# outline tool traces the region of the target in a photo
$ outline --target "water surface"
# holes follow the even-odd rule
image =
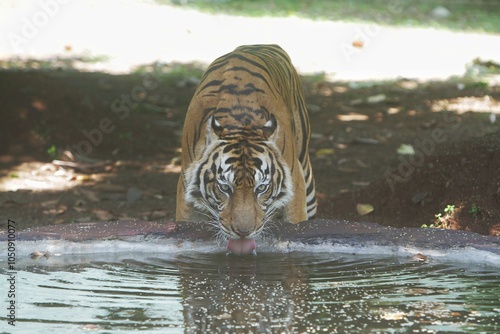
[[[24,261],[17,273],[17,331],[42,333],[67,332],[131,333],[142,332],[173,333],[356,333],[435,333],[440,332],[463,333],[500,333],[500,268],[495,266],[441,261],[419,261],[410,257],[362,254],[354,255],[327,252],[262,252],[255,256],[240,257],[228,256],[221,252],[186,252],[162,253],[75,255]],[[3,331],[7,330],[5,314],[0,314]]]

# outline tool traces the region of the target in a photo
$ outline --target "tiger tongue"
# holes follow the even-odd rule
[[[241,238],[239,239],[229,239],[227,245],[227,249],[230,253],[238,255],[241,255],[253,253],[255,254],[256,248],[256,243],[255,239],[249,239]]]

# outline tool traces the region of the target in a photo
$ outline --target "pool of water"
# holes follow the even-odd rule
[[[156,252],[72,255],[23,261],[16,272],[16,328],[7,325],[4,303],[0,315],[0,332],[52,333],[87,332],[110,333],[156,332],[161,333],[429,333],[500,333],[500,266],[428,260],[403,256],[300,251],[296,252],[262,252],[255,256],[227,256],[222,252],[185,251],[167,254]],[[2,288],[2,299],[6,297],[6,290]],[[2,264],[2,274],[8,273]]]

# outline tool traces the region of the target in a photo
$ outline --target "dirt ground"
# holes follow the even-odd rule
[[[330,83],[319,79],[305,78],[304,84],[312,127],[311,153],[319,200],[318,218],[373,222],[388,226],[413,227],[429,226],[468,230],[483,234],[500,235],[500,118],[500,87],[463,79],[444,82],[421,83],[404,79],[385,84]],[[174,220],[180,137],[186,109],[196,86],[194,78],[173,80],[153,75],[112,75],[71,71],[18,71],[0,71],[0,208],[2,220],[15,220],[19,228],[62,223],[134,219],[145,220]]]

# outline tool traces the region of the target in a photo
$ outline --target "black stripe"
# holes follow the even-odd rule
[[[314,192],[315,192],[315,187],[314,182],[310,182],[308,186],[307,185],[306,194],[308,195]]]
[[[209,92],[212,93],[218,94],[223,92],[227,93],[231,95],[237,95],[241,94],[235,89],[239,87],[235,84],[227,84],[229,85],[224,85],[220,86],[218,90],[214,90]]]
[[[257,72],[253,72],[246,68],[241,66],[235,66],[225,70],[224,72],[233,71],[244,71],[257,78],[261,79],[268,87],[273,94],[276,95],[273,88],[269,83],[267,79],[261,74]],[[267,70],[266,73],[268,73]]]
[[[240,90],[236,90],[238,89],[238,85],[234,84],[229,84],[227,85],[222,85],[218,88],[220,89],[210,91],[209,94],[205,94],[204,96],[210,95],[214,96],[216,94],[222,93],[226,93],[232,95],[243,96],[247,96],[252,94],[256,92],[265,94],[265,91],[261,89],[256,88],[253,84],[249,84],[245,85],[246,89]],[[214,79],[211,83],[213,82],[218,82]]]
[[[312,205],[315,205],[316,203],[316,197],[314,197],[308,202],[307,202],[306,206],[308,207]]]
[[[308,169],[306,165],[306,168],[303,170],[307,173],[306,174],[304,178],[306,182],[310,181],[310,175],[311,175],[310,171],[311,171],[309,167]]]
[[[296,95],[295,101],[297,108],[297,112],[299,113],[301,126],[302,130],[302,146],[298,149],[300,149],[299,156],[299,161],[302,162],[304,161],[305,155],[307,151],[308,141],[309,141],[308,134],[310,131],[309,127],[309,123],[307,115],[307,110],[303,108],[302,102],[303,104],[303,102],[298,93]]]
[[[282,175],[281,173],[277,173],[276,176],[276,181],[278,185],[281,185],[282,181]]]
[[[212,72],[217,70],[218,69],[219,69],[227,64],[227,61],[224,61],[225,56],[222,56],[213,62],[208,68],[203,75],[201,79],[200,84],[204,82]],[[218,62],[221,62],[219,65]]]
[[[248,63],[256,67],[257,67],[263,71],[268,75],[270,75],[270,74],[267,68],[261,64],[246,57],[237,53],[231,53],[226,59],[228,60],[234,58],[236,58],[243,61]]]
[[[216,86],[220,86],[225,80],[225,79],[221,80],[213,80],[204,85],[203,87],[199,89],[200,92],[204,90],[208,87]]]
[[[252,160],[254,165],[256,169],[260,170],[262,166],[262,160],[258,158],[253,158]]]
[[[191,148],[190,156],[191,156],[190,160],[193,161],[193,157],[195,156],[196,143],[197,145],[199,138],[200,140],[200,135],[202,126],[206,124],[207,119],[211,116],[213,112],[216,108],[208,108],[203,111],[202,119],[198,124],[200,125],[194,130],[193,139],[193,144]]]

